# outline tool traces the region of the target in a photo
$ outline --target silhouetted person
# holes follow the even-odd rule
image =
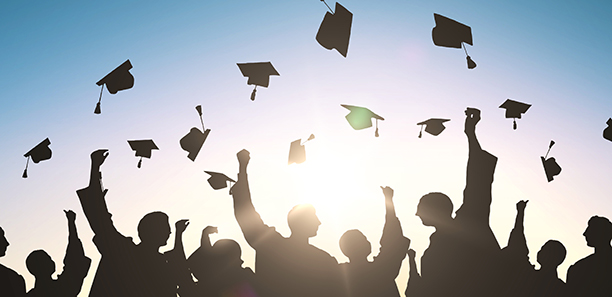
[[[528,201],[519,201],[516,206],[517,208],[517,214],[514,227],[511,232],[507,247],[502,250],[502,264],[500,268],[505,270],[503,275],[506,288],[503,296],[540,297],[549,297],[564,296],[566,290],[564,282],[558,278],[557,271],[558,266],[562,263],[566,255],[566,248],[558,241],[554,240],[550,240],[545,243],[537,254],[537,261],[540,265],[540,269],[536,270],[530,262],[528,256],[529,252],[525,238],[523,225],[525,209]]]
[[[26,296],[25,282],[24,278],[13,270],[1,264],[0,265],[0,296],[5,297],[22,297]],[[0,226],[0,257],[6,256],[7,247],[10,245],[8,241],[5,236],[4,230]]]
[[[212,296],[216,297],[233,296],[258,296],[255,292],[255,275],[251,268],[242,268],[241,250],[240,246],[236,241],[229,239],[221,239],[211,246],[209,235],[218,231],[216,227],[208,226],[202,231],[201,246],[188,258],[188,263],[192,273],[198,279],[197,288],[198,296]]]
[[[256,253],[255,271],[262,290],[260,295],[268,297],[337,297],[343,295],[341,274],[336,259],[324,251],[309,244],[309,238],[316,235],[320,222],[316,215],[315,210],[311,205],[297,205],[288,213],[288,224],[291,230],[290,238],[285,238],[272,227],[266,226],[252,204],[246,169],[250,158],[248,151],[243,150],[237,154],[240,166],[237,183],[232,188],[235,216],[249,245],[255,249]]]
[[[186,220],[181,220],[177,222],[175,249],[165,254],[159,253],[159,249],[167,244],[171,231],[167,215],[162,212],[153,212],[146,215],[141,219],[138,225],[138,234],[141,241],[138,245],[133,243],[132,238],[124,236],[115,228],[106,204],[105,197],[108,190],[102,190],[100,167],[108,155],[107,150],[97,150],[90,155],[92,163],[89,187],[77,191],[84,212],[95,235],[93,241],[102,256],[92,286],[89,297],[105,297],[110,296],[129,297],[144,296],[175,297],[177,293],[177,284],[185,282],[189,274],[186,270],[185,256],[182,250],[181,236],[188,224]]]
[[[430,244],[421,259],[421,275],[416,279],[410,279],[405,295],[409,296],[489,296],[496,288],[498,279],[493,270],[495,263],[499,257],[500,247],[489,225],[490,204],[492,199],[491,189],[497,158],[481,148],[475,133],[475,127],[480,119],[480,111],[469,107],[466,111],[465,131],[469,145],[469,157],[467,167],[467,178],[462,207],[458,209],[454,218],[452,217],[453,205],[449,197],[441,193],[429,193],[422,197],[419,203],[416,215],[420,217],[424,226],[432,226],[437,229],[430,237]]]
[[[371,252],[371,244],[359,230],[350,230],[344,233],[339,241],[342,252],[349,258],[349,263],[340,264],[347,286],[347,295],[351,297],[399,297],[400,295],[395,281],[410,244],[410,240],[404,237],[400,222],[396,216],[393,201],[393,190],[386,186],[383,190],[385,197],[386,212],[384,229],[380,242],[380,252],[371,263],[367,259]]]
[[[48,254],[43,250],[35,250],[26,258],[26,265],[31,274],[36,277],[35,286],[26,294],[30,297],[50,297],[59,296],[66,297],[77,296],[81,290],[84,278],[86,277],[91,263],[91,259],[85,256],[81,240],[79,239],[75,222],[76,218],[76,214],[71,210],[65,212],[68,223],[69,236],[67,249],[64,259],[64,266],[63,271],[55,281],[52,277],[56,270],[56,264]]]
[[[589,219],[587,228],[583,234],[585,236],[588,246],[595,249],[594,253],[580,260],[569,268],[567,276],[567,285],[571,296],[612,296],[612,248],[610,244],[612,237],[612,224],[606,217],[594,216]]]

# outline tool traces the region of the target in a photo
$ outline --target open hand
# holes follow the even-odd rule
[[[76,213],[71,210],[64,210],[66,217],[68,220],[74,222],[76,219]]]
[[[530,200],[522,200],[518,202],[517,203],[516,205],[517,211],[524,211],[525,207],[526,209],[527,202]]]
[[[175,223],[176,232],[179,233],[183,233],[189,224],[189,220],[187,219],[183,219],[178,221]]]
[[[237,153],[237,157],[240,165],[242,166],[246,166],[249,163],[250,159],[250,152],[245,149],[244,149]]]
[[[383,187],[381,185],[381,188],[386,199],[391,199],[393,197],[394,191],[392,188],[388,187],[389,186]]]
[[[107,149],[99,149],[91,153],[90,158],[91,156],[92,166],[95,167],[100,167],[104,162],[108,155],[109,154]]]
[[[465,133],[474,133],[476,124],[480,121],[481,117],[480,116],[480,110],[473,108],[468,107],[465,111],[466,116],[465,125]]]

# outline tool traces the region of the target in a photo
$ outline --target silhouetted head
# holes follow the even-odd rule
[[[351,261],[354,259],[362,259],[367,258],[371,252],[371,244],[363,234],[359,230],[353,229],[345,232],[340,239],[340,248],[344,255],[348,257]]]
[[[142,243],[149,245],[160,247],[166,245],[171,232],[170,226],[168,222],[168,217],[165,213],[157,211],[159,212],[152,212],[145,215],[140,221],[138,225],[138,234],[140,239]]]
[[[549,240],[542,246],[540,250],[537,254],[537,261],[541,266],[543,268],[547,267],[554,268],[558,267],[564,260],[566,256],[566,249],[562,243],[556,240]]]
[[[316,212],[313,206],[309,204],[302,204],[294,206],[288,214],[288,225],[292,232],[292,235],[311,237],[315,236],[317,234],[318,228],[321,223],[316,215]]]
[[[50,278],[56,269],[55,263],[47,253],[43,250],[35,250],[29,254],[26,260],[26,265],[29,272],[37,278]]]
[[[8,241],[5,236],[4,230],[0,227],[0,257],[2,257],[6,255],[6,251],[8,246],[10,245]]]
[[[216,241],[212,248],[213,253],[217,259],[223,266],[228,267],[241,267],[243,261],[241,258],[241,250],[240,246],[236,241],[229,239],[223,239]]]
[[[439,226],[440,224],[452,219],[453,206],[452,202],[449,197],[442,193],[437,192],[433,192],[425,195],[420,199],[417,209],[416,215],[420,217],[424,226]]]
[[[594,216],[589,219],[587,228],[583,234],[585,237],[588,246],[593,247],[609,247],[612,239],[612,224],[607,218],[598,216]]]

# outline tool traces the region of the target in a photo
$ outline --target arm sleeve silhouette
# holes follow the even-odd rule
[[[179,286],[179,292],[183,292],[185,296],[189,295],[189,292],[194,292],[195,284],[191,276],[184,251],[183,239],[183,233],[188,224],[186,220],[182,220],[176,223],[175,242],[174,248],[172,250],[165,253],[169,264],[175,278]],[[181,229],[180,225],[184,225]]]
[[[236,184],[232,188],[232,193],[234,204],[234,213],[237,221],[249,245],[255,249],[266,240],[281,237],[281,235],[272,227],[266,226],[260,216],[255,209],[251,199],[251,197],[246,170],[246,165],[240,167],[240,170]]]
[[[410,270],[409,273],[409,277],[405,293],[406,297],[416,297],[421,296],[420,289],[421,277],[418,271],[417,265],[415,259],[415,253],[412,249],[408,251],[409,265]]]
[[[381,274],[381,278],[395,279],[399,273],[402,262],[405,257],[410,244],[410,240],[403,236],[403,233],[399,219],[396,216],[393,201],[390,197],[385,200],[386,208],[385,224],[383,230],[380,242],[381,247],[380,252],[377,257],[375,257],[374,262],[377,268],[377,272]]]
[[[58,276],[58,281],[63,283],[62,285],[65,289],[66,296],[76,296],[81,290],[84,278],[86,277],[91,263],[91,259],[85,256],[82,243],[78,236],[76,225],[74,220],[68,219],[69,235],[67,248],[64,260],[64,266],[62,274]]]
[[[514,228],[512,230],[508,242],[508,246],[505,248],[507,252],[513,254],[510,256],[513,260],[524,261],[528,261],[528,255],[529,251],[528,249],[524,232],[524,208],[519,208],[516,215]]]

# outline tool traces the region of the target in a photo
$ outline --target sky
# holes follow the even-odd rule
[[[148,1],[107,1],[104,5],[63,1],[5,1],[0,4],[0,171],[0,223],[11,245],[0,262],[24,276],[29,290],[35,283],[25,266],[25,259],[32,250],[44,249],[53,257],[60,273],[67,240],[67,224],[62,210],[73,209],[77,214],[77,226],[87,254],[94,261],[80,296],[87,296],[100,256],[91,240],[93,236],[74,192],[88,185],[90,152],[103,147],[110,152],[102,170],[108,205],[118,230],[138,243],[136,225],[145,213],[162,209],[172,220],[190,219],[184,239],[187,255],[198,247],[201,230],[210,224],[220,229],[211,239],[232,238],[241,244],[246,267],[254,267],[254,251],[248,246],[235,220],[228,189],[213,191],[203,170],[222,172],[235,178],[238,168],[236,153],[244,148],[251,152],[249,175],[253,203],[265,222],[286,236],[290,235],[285,214],[297,203],[313,203],[322,224],[310,242],[343,262],[349,261],[339,250],[338,239],[348,229],[360,229],[372,243],[375,257],[384,221],[384,199],[380,186],[393,187],[398,218],[419,259],[434,228],[423,226],[415,213],[419,198],[430,192],[443,192],[451,198],[456,210],[461,204],[467,158],[467,141],[463,132],[464,108],[480,108],[483,116],[476,130],[482,147],[498,157],[491,210],[491,226],[501,246],[506,246],[519,200],[529,200],[524,226],[533,265],[538,250],[549,238],[561,241],[569,252],[558,273],[563,280],[569,265],[592,253],[582,234],[591,215],[611,216],[612,143],[601,136],[612,109],[612,62],[607,51],[612,45],[610,3],[603,1],[426,1],[348,1],[340,3],[354,14],[347,58],[318,44],[314,37],[328,8],[320,1],[232,0],[152,3]],[[435,46],[432,41],[433,12],[449,17],[472,27],[473,45],[466,48],[478,67],[468,71],[463,50]],[[135,87],[112,95],[104,90],[101,115],[93,113],[101,88],[94,83],[129,58]],[[248,99],[252,90],[235,63],[271,61],[281,76],[271,76],[269,88],[258,88],[256,101]],[[178,141],[193,127],[201,127],[195,105],[202,105],[204,124],[212,131],[194,163],[181,148]],[[344,117],[349,112],[339,104],[365,106],[386,119],[378,122],[380,138],[374,137],[374,128],[354,131]],[[29,165],[27,180],[21,177],[26,162],[25,153],[47,137],[54,156],[49,160]],[[508,98],[533,105],[514,129],[499,106]],[[137,168],[138,161],[126,140],[153,139],[159,148]],[[307,161],[301,164],[286,164],[291,141],[316,135],[306,146]],[[550,153],[563,169],[549,184],[539,159],[546,154],[550,140],[557,142]],[[445,131],[436,137],[426,133],[420,138],[417,123],[430,118],[448,118]],[[401,292],[405,289],[409,268],[406,260],[396,281]],[[161,251],[172,249],[173,239]]]

